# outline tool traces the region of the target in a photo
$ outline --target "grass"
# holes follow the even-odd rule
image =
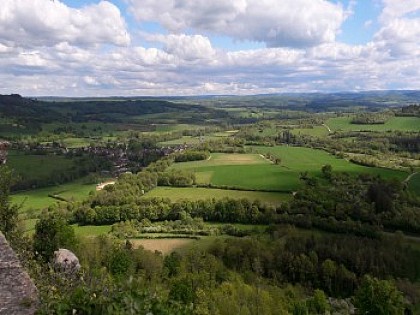
[[[164,146],[173,146],[186,144],[189,145],[200,144],[198,143],[203,142],[215,140],[219,140],[222,138],[221,137],[209,135],[208,135],[200,137],[184,136],[180,138],[172,140],[157,143],[159,144],[157,145]]]
[[[130,239],[130,241],[133,245],[134,248],[138,248],[142,246],[144,249],[152,251],[160,251],[164,256],[170,253],[193,243],[198,242],[197,240],[184,238],[170,238],[166,239],[162,238],[163,239]]]
[[[329,163],[335,171],[347,172],[351,174],[367,173],[374,174],[378,174],[386,178],[390,178],[395,177],[402,180],[408,175],[405,173],[388,169],[359,166],[343,159],[339,159],[324,151],[307,148],[282,146],[276,147],[251,147],[252,150],[258,154],[212,154],[210,160],[180,163],[176,163],[173,168],[193,170],[196,174],[198,183],[207,184],[212,184],[216,186],[228,186],[248,190],[263,190],[289,192],[297,189],[301,184],[299,179],[302,172],[307,171],[310,175],[318,177],[321,176],[321,167]],[[265,153],[269,153],[281,159],[281,165],[275,165],[259,155]]]
[[[192,144],[198,144],[200,143],[200,139],[197,137],[185,136],[178,139],[171,140],[162,142],[159,142],[158,145],[163,146],[170,146],[187,144],[191,145]]]
[[[385,131],[389,130],[398,131],[420,131],[420,118],[416,117],[393,117],[388,120],[385,124],[371,125],[367,125],[351,124],[352,116],[341,117],[333,118],[329,119],[326,124],[330,127],[332,131],[342,130],[343,131]]]
[[[212,166],[235,165],[249,165],[268,164],[272,164],[263,157],[258,154],[233,154],[213,153],[208,160],[176,163],[172,168],[179,169],[186,169],[207,167]]]
[[[230,137],[235,135],[238,131],[239,130],[227,130],[229,131],[224,131],[212,133],[211,136],[218,137]]]
[[[157,197],[168,198],[174,202],[181,200],[191,200],[193,201],[207,199],[220,199],[228,197],[235,199],[247,199],[251,201],[260,200],[266,203],[276,205],[291,198],[291,194],[271,192],[245,191],[204,188],[186,188],[164,187],[157,187],[145,195],[145,197]]]
[[[71,148],[77,148],[86,147],[90,145],[91,140],[87,138],[82,138],[68,137],[70,138],[66,138],[62,139],[62,140],[66,147]]]
[[[418,195],[420,195],[420,173],[417,173],[417,174],[413,176],[409,182],[409,187],[410,191],[411,191],[417,194]]]
[[[312,128],[299,128],[293,129],[291,130],[293,134],[298,135],[305,135],[322,137],[327,136],[329,133],[328,129],[324,126],[315,126]]]
[[[156,124],[156,132],[168,132],[175,131],[194,130],[202,129],[204,128],[203,126],[186,124]]]
[[[66,184],[43,188],[18,193],[11,196],[12,203],[18,204],[22,204],[21,212],[26,212],[30,209],[41,210],[61,201],[48,196],[50,195],[57,195],[67,200],[72,201],[79,201],[87,197],[91,191],[95,191],[96,185],[92,184],[87,185],[82,183],[82,179],[74,182]]]
[[[100,235],[107,234],[111,231],[112,227],[112,225],[97,226],[83,226],[73,225],[73,227],[77,236],[90,237],[98,236]]]
[[[58,172],[62,172],[70,169],[74,164],[74,160],[67,158],[63,156],[53,155],[26,155],[19,151],[11,150],[8,155],[8,159],[7,163],[9,167],[13,169],[21,176],[27,179],[36,179],[48,177]]]

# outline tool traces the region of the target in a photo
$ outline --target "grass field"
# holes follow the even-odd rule
[[[37,189],[29,191],[19,193],[11,195],[12,203],[18,204],[22,204],[21,212],[25,212],[30,209],[39,210],[46,208],[51,205],[60,201],[54,198],[49,197],[48,195],[56,195],[70,201],[76,201],[81,200],[87,197],[91,191],[95,191],[96,185],[94,184],[88,184],[90,185],[83,184],[81,180],[70,183],[56,186]]]
[[[227,190],[204,188],[186,188],[164,187],[157,187],[145,195],[145,197],[157,197],[168,198],[175,202],[181,200],[194,200],[192,201],[207,199],[221,199],[227,197],[235,199],[247,199],[251,201],[258,200],[270,204],[276,205],[291,198],[291,194],[285,193],[268,192],[248,191]]]
[[[385,131],[389,130],[412,131],[420,131],[420,118],[416,117],[393,117],[388,120],[385,124],[371,125],[367,125],[351,124],[352,116],[347,116],[343,117],[332,118],[327,120],[326,124],[330,127],[332,131],[336,131],[340,130],[345,131],[361,131],[359,130],[368,131]]]
[[[139,248],[141,245],[145,250],[156,251],[160,251],[164,255],[168,254],[174,251],[198,241],[193,239],[181,238],[170,238],[166,239],[162,238],[163,239],[130,239],[130,241],[133,245],[134,248]]]
[[[9,151],[7,163],[10,168],[14,169],[16,173],[27,179],[37,179],[51,176],[53,174],[64,171],[71,168],[74,164],[74,160],[63,157],[65,156],[51,155],[26,155],[21,152],[12,150]]]
[[[343,159],[339,159],[321,150],[296,147],[279,146],[275,147],[251,147],[257,154],[212,154],[210,160],[180,163],[176,163],[173,168],[193,170],[196,174],[197,182],[203,184],[211,184],[219,186],[229,186],[243,189],[256,190],[285,191],[284,192],[296,190],[301,184],[299,179],[300,173],[306,171],[313,176],[321,176],[321,167],[329,163],[335,171],[347,172],[353,174],[364,173],[379,174],[385,178],[395,177],[402,180],[408,175],[405,173],[387,169],[365,167],[351,163]],[[281,165],[274,165],[258,154],[269,153],[281,159]]]
[[[168,132],[175,131],[194,130],[202,129],[204,128],[203,126],[187,124],[156,124],[156,132]]]
[[[186,144],[189,145],[198,144],[201,142],[209,141],[214,140],[219,140],[222,138],[221,137],[209,135],[208,135],[200,137],[184,136],[180,138],[172,140],[161,142],[158,143],[159,146],[173,146]]]
[[[411,191],[417,194],[418,195],[420,195],[420,173],[417,173],[417,174],[413,176],[409,182],[409,187],[410,191]]]
[[[67,148],[78,148],[85,147],[89,146],[89,145],[92,140],[88,138],[79,138],[71,137],[67,138],[61,139]]]
[[[297,135],[301,134],[302,135],[316,136],[321,137],[327,136],[329,133],[328,129],[324,126],[315,126],[312,128],[299,128],[293,129],[291,130],[293,134]]]
[[[73,227],[77,236],[90,237],[98,236],[100,235],[107,234],[111,231],[112,227],[111,225],[97,226],[83,226],[73,225]]]

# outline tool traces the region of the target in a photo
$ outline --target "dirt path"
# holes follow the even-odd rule
[[[104,182],[97,185],[96,188],[97,191],[103,190],[105,186],[110,185],[114,185],[115,183],[115,181],[106,181],[108,182]]]

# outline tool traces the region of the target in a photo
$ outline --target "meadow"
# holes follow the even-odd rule
[[[135,249],[136,248],[142,247],[147,250],[154,251],[158,251],[165,255],[169,254],[174,251],[175,251],[192,244],[198,242],[198,241],[194,239],[184,238],[167,238],[169,239],[161,238],[154,239],[129,239]]]
[[[408,184],[409,184],[409,188],[410,190],[418,195],[420,195],[420,173],[418,173],[412,177]]]
[[[334,171],[345,172],[352,174],[366,173],[382,175],[385,179],[395,177],[402,181],[407,175],[405,172],[401,172],[388,169],[362,166],[352,163],[344,159],[340,159],[324,151],[307,148],[284,146],[266,147],[256,146],[248,148],[255,154],[212,154],[209,160],[179,163],[177,163],[171,168],[178,169],[187,169],[195,172],[198,184],[210,184],[218,187],[229,188],[234,187],[239,189],[250,190],[272,191],[287,192],[294,191],[301,185],[300,178],[301,173],[307,171],[310,176],[321,177],[321,167],[329,163],[332,166]],[[281,160],[280,165],[276,165],[259,155],[269,153]]]
[[[383,124],[352,124],[351,121],[354,116],[348,115],[350,116],[337,117],[328,119],[326,123],[331,129],[333,132],[341,130],[342,131],[386,131],[390,130],[395,131],[420,131],[420,118],[416,117],[393,117],[391,118]]]
[[[71,168],[74,164],[74,160],[57,155],[32,155],[24,154],[20,151],[10,150],[8,156],[7,164],[10,168],[14,169],[17,174],[22,177],[30,180],[34,179],[38,179],[48,177],[59,172],[65,171]]]
[[[55,198],[49,197],[54,195],[69,201],[79,201],[87,197],[91,192],[95,191],[96,185],[94,184],[83,184],[83,180],[80,180],[62,185],[48,187],[27,191],[16,193],[11,196],[12,203],[22,205],[20,211],[23,213],[31,209],[39,211],[56,203],[64,202]]]

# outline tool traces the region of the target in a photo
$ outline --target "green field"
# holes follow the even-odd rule
[[[87,197],[91,191],[95,191],[97,185],[93,184],[86,185],[82,183],[80,179],[79,181],[61,185],[43,188],[18,193],[11,195],[12,203],[18,204],[22,204],[21,212],[25,212],[30,209],[39,210],[46,208],[54,203],[61,202],[56,199],[48,196],[51,195],[56,195],[69,201],[79,201]]]
[[[89,237],[99,236],[100,235],[107,234],[111,231],[112,227],[111,225],[97,226],[83,226],[73,225],[74,230],[76,235],[78,236]]]
[[[165,187],[157,187],[145,195],[145,197],[157,197],[168,198],[175,202],[181,200],[191,200],[193,201],[207,199],[220,199],[228,197],[235,199],[247,199],[251,201],[258,200],[262,201],[266,203],[276,205],[291,198],[291,194],[271,192],[244,191],[217,189],[203,188],[187,188]]]
[[[329,133],[328,129],[324,126],[315,126],[312,128],[299,128],[293,129],[291,130],[293,134],[298,135],[305,135],[322,137],[327,136]]]
[[[321,176],[321,167],[329,163],[335,171],[347,172],[353,174],[364,173],[379,174],[385,178],[395,177],[402,180],[408,175],[405,173],[387,169],[366,167],[354,164],[346,160],[337,158],[325,152],[325,151],[299,147],[278,146],[274,147],[250,147],[253,151],[259,154],[212,154],[209,160],[180,163],[177,163],[172,167],[176,169],[186,169],[193,170],[196,174],[198,184],[210,184],[218,186],[223,186],[234,187],[242,189],[257,190],[280,191],[286,192],[296,190],[301,184],[299,179],[300,173],[306,171],[313,176]],[[275,165],[259,155],[269,153],[281,159],[281,165]]]
[[[203,126],[186,124],[156,124],[156,132],[168,132],[175,131],[194,130],[202,129],[204,128]]]
[[[373,124],[369,125],[351,124],[352,116],[346,116],[344,117],[340,117],[328,119],[326,123],[329,126],[333,132],[341,130],[342,131],[385,131],[389,130],[398,131],[396,130],[405,131],[420,131],[420,118],[416,117],[393,117],[388,120],[385,124]]]
[[[184,136],[180,138],[172,140],[161,142],[158,143],[159,146],[170,146],[181,145],[185,144],[190,145],[198,144],[201,142],[216,140],[220,140],[222,137],[215,136],[209,135],[208,135],[200,137]]]
[[[7,163],[9,167],[15,170],[17,174],[27,179],[36,179],[48,177],[58,172],[62,172],[67,170],[71,168],[74,164],[74,160],[57,155],[26,155],[21,152],[12,150],[9,151]]]
[[[417,174],[413,176],[409,182],[409,187],[410,191],[411,191],[419,195],[420,195],[420,173],[417,173]]]

